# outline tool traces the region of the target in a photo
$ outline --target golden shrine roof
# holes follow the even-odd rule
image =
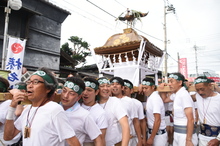
[[[146,41],[145,49],[149,52],[155,55],[160,57],[163,55],[163,51],[148,41],[145,37],[138,35],[136,31],[131,28],[127,28],[129,29],[124,29],[124,33],[122,33],[116,34],[111,36],[102,47],[98,47],[94,49],[95,53],[98,54],[102,55],[107,54],[123,53],[128,52],[133,50],[137,50],[140,46],[140,45],[142,38]]]

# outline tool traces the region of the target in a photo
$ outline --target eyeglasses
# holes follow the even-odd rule
[[[42,81],[37,80],[39,79],[35,79],[32,81],[30,80],[26,81],[26,84],[29,85],[32,83],[33,85],[37,85],[39,83],[45,83]]]

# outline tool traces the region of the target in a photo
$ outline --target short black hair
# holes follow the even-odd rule
[[[85,85],[84,81],[80,78],[76,77],[69,77],[65,80],[68,81],[73,82],[73,83],[78,85],[84,92],[85,89]]]
[[[122,78],[120,77],[114,77],[110,79],[110,84],[113,80],[117,80],[119,83],[120,84],[123,86],[124,86],[124,82]]]
[[[0,77],[0,81],[3,85],[4,86],[0,88],[0,92],[8,92],[9,87],[9,83],[8,80],[2,77]]]
[[[89,81],[95,83],[98,88],[99,86],[99,82],[94,78],[87,77],[83,79],[85,80],[83,81]]]
[[[149,78],[147,77],[143,79],[143,81],[147,81],[152,83],[155,84],[155,82],[153,78]]]

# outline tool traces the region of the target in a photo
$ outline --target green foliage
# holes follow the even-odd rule
[[[90,46],[87,42],[82,40],[83,39],[76,36],[72,36],[68,39],[72,44],[72,49],[69,45],[69,43],[67,43],[63,44],[61,49],[66,53],[72,58],[75,60],[75,63],[72,65],[75,66],[81,63],[85,64],[86,62],[86,57],[91,55],[91,53],[89,47]]]
[[[61,50],[65,51],[64,52],[70,56],[73,54],[71,50],[71,48],[69,48],[69,44],[67,43],[66,43],[62,45]]]

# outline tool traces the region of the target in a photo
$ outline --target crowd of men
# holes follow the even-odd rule
[[[6,100],[0,104],[0,145],[13,145],[36,146],[62,146],[66,145],[77,146],[171,146],[220,146],[220,95],[216,90],[220,91],[217,85],[213,86],[212,81],[205,76],[201,76],[195,79],[194,84],[196,90],[192,94],[187,90],[186,81],[183,75],[179,73],[173,73],[168,76],[168,85],[171,91],[169,92],[158,92],[154,78],[144,78],[140,84],[138,94],[147,97],[144,105],[133,96],[134,90],[133,84],[129,80],[118,77],[114,77],[110,79],[103,77],[97,79],[88,77],[82,79],[77,77],[68,77],[63,84],[59,84],[53,73],[46,68],[41,68],[33,73],[26,83],[20,83],[16,85],[16,89],[9,89],[9,82],[0,76],[0,92],[10,92],[14,97],[10,100]],[[59,93],[60,95],[60,103],[53,102],[54,96]],[[27,99],[32,103],[24,106],[19,103]],[[162,88],[165,84],[158,85]]]

